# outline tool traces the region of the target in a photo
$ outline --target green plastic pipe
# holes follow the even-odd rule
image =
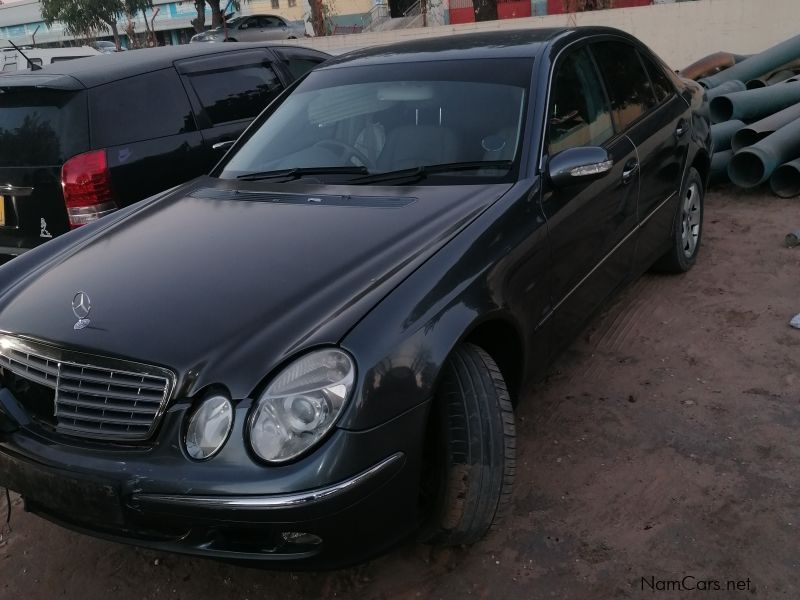
[[[800,82],[792,82],[758,89],[736,92],[717,96],[710,101],[710,110],[712,122],[717,123],[734,119],[745,120],[759,119],[800,102]]]
[[[737,79],[741,81],[748,81],[775,70],[795,59],[800,58],[800,34],[784,41],[731,67],[711,76],[700,79],[699,83],[709,90],[727,81]]]
[[[800,158],[800,119],[796,119],[773,133],[752,146],[747,147],[735,153],[728,166],[728,174],[731,181],[738,186],[745,188],[752,188],[766,181],[780,165]]]
[[[711,126],[711,133],[714,146],[714,152],[718,152],[730,149],[733,135],[740,129],[745,126],[745,123],[739,120],[734,120],[716,124]]]
[[[744,83],[738,80],[731,80],[720,85],[706,92],[706,96],[709,102],[714,98],[721,95],[736,92],[743,91],[747,88]]]
[[[755,144],[796,119],[800,118],[800,103],[791,106],[785,109],[739,129],[733,135],[730,142],[730,147],[736,152],[745,147],[750,146]]]
[[[783,198],[790,198],[800,195],[800,159],[784,164],[775,170],[770,179],[770,186],[774,194]]]
[[[711,184],[715,184],[724,183],[729,181],[728,172],[728,166],[733,156],[733,150],[725,150],[720,152],[715,151],[712,158],[709,175]]]

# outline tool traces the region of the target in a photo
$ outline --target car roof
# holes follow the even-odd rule
[[[438,60],[535,57],[551,44],[560,41],[567,42],[580,37],[603,34],[621,35],[631,40],[629,35],[617,29],[605,27],[563,27],[559,28],[538,28],[490,31],[416,39],[387,45],[364,48],[344,54],[326,62],[322,69],[392,63]]]
[[[48,86],[45,82],[48,78],[63,85],[66,79],[71,79],[78,84],[73,89],[88,88],[169,67],[178,60],[225,53],[238,50],[244,50],[277,47],[281,44],[269,43],[212,43],[201,43],[140,49],[124,52],[105,54],[56,63],[39,70],[0,77],[0,87],[14,85],[30,85],[34,82],[26,78],[38,78],[37,85]],[[316,50],[311,50],[317,53],[326,54]]]

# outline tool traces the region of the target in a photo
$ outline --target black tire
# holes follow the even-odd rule
[[[502,519],[509,505],[515,471],[515,430],[513,408],[502,374],[493,359],[479,347],[464,343],[453,352],[445,367],[441,384],[433,405],[422,485],[423,493],[429,500],[422,505],[427,509],[427,518],[422,529],[422,539],[427,542],[448,545],[472,544],[481,539],[491,526]]]
[[[695,262],[701,246],[703,225],[705,188],[702,177],[694,167],[690,168],[681,191],[680,200],[674,219],[670,250],[654,264],[654,270],[669,273],[684,273],[691,269]],[[684,235],[685,227],[694,227],[695,223],[697,227],[697,234],[689,233],[694,240],[693,242]],[[686,210],[689,205],[693,205],[695,209]]]

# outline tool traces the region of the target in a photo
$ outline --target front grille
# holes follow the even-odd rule
[[[36,402],[39,420],[54,423],[58,431],[69,435],[98,439],[135,441],[149,438],[157,426],[174,386],[174,376],[168,369],[74,352],[6,335],[0,335],[0,369],[13,375],[14,383],[12,390],[24,406],[30,410],[34,405],[32,392],[30,403],[26,402],[27,391],[52,390],[52,414],[43,418],[40,401]]]

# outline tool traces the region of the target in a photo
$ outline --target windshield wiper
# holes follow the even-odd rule
[[[308,175],[339,174],[358,174],[367,175],[369,172],[366,167],[352,166],[345,166],[341,167],[303,167],[279,170],[249,173],[237,176],[237,180],[248,181],[256,181],[272,179],[285,178],[292,180]]]
[[[365,184],[424,179],[430,174],[457,171],[492,169],[509,169],[514,165],[512,160],[496,160],[494,161],[481,161],[459,162],[426,165],[405,169],[372,174],[347,181],[351,184]]]

